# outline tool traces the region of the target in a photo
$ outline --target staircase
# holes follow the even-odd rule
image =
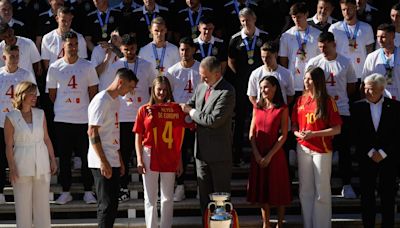
[[[73,170],[73,184],[70,190],[75,200],[65,205],[59,205],[51,204],[52,223],[52,227],[64,228],[86,228],[97,227],[96,220],[96,204],[85,204],[82,199],[84,191],[82,184],[79,184],[80,171]],[[232,185],[232,202],[238,213],[239,217],[240,227],[248,228],[261,227],[261,214],[258,206],[251,204],[246,201],[246,189],[247,183],[248,167],[234,167],[231,183]],[[129,227],[136,228],[145,228],[144,213],[143,186],[135,169],[131,168],[129,171],[133,180],[129,185],[131,199],[119,204],[119,214],[114,227],[119,228],[125,228]],[[190,163],[187,170],[188,179],[185,183],[186,193],[186,200],[174,203],[174,216],[173,227],[180,228],[188,227],[193,228],[201,228],[201,219],[198,199],[196,199],[197,187],[194,175],[194,167]],[[334,166],[332,181],[332,210],[333,214],[332,223],[332,227],[354,228],[362,226],[360,212],[360,200],[356,199],[352,200],[344,199],[340,196],[341,186],[341,181],[335,174],[335,168]],[[293,202],[286,210],[286,227],[302,227],[301,209],[298,197],[298,181],[292,181]],[[15,211],[14,207],[12,187],[6,187],[5,192],[7,204],[0,206],[0,227],[15,227]],[[57,184],[57,178],[53,176],[51,187],[50,201],[52,201],[58,197],[62,190],[61,186]],[[400,227],[400,214],[396,212],[396,227]],[[358,188],[358,178],[354,178],[353,181],[356,192]],[[396,200],[397,204],[396,211],[399,209],[400,201],[400,196]],[[380,223],[380,217],[378,214],[377,219],[378,226]],[[276,223],[276,217],[272,216],[272,221]],[[271,215],[276,213],[273,209]]]

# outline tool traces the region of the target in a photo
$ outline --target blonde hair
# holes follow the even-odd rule
[[[166,27],[167,27],[166,25],[166,21],[161,17],[159,16],[155,18],[151,21],[151,28],[152,28],[154,24],[162,25]]]
[[[34,83],[27,81],[23,81],[19,83],[18,83],[15,89],[14,93],[13,102],[12,100],[13,106],[14,108],[20,110],[22,109],[22,104],[25,98],[28,93],[36,93],[37,89],[37,85],[34,84]]]

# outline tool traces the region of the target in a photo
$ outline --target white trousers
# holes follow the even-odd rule
[[[158,228],[158,221],[157,205],[158,193],[159,186],[158,185],[160,176],[161,206],[161,213],[160,228],[172,228],[173,208],[173,199],[175,176],[175,172],[155,172],[150,170],[150,149],[144,147],[143,152],[143,161],[146,169],[146,173],[142,175],[143,179],[144,192],[145,212],[145,216],[146,228]]]
[[[313,151],[306,147],[299,144],[297,144],[298,160],[299,186],[299,196],[302,208],[304,228],[331,228],[331,222],[332,211],[331,207],[331,187],[330,183],[331,175],[331,167],[332,153],[320,153]]]
[[[17,180],[13,187],[15,204],[16,216],[16,222],[18,228],[32,228],[32,223],[37,228],[50,228],[51,226],[50,212],[49,199],[49,191],[50,185],[49,178],[46,179],[43,174],[39,178],[31,176],[20,176]]]

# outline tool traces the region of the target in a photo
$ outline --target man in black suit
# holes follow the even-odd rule
[[[192,98],[187,104],[181,104],[182,108],[185,113],[189,113],[191,117],[197,124],[195,142],[195,152],[196,164],[201,210],[203,214],[209,202],[209,194],[215,192],[226,192],[230,193],[230,188],[232,161],[232,155],[231,151],[232,141],[232,118],[235,102],[235,91],[231,84],[222,77],[220,63],[215,56],[210,56],[203,59],[200,64],[199,73],[204,83],[198,85]]]
[[[360,168],[361,202],[363,224],[365,228],[371,228],[375,227],[376,202],[375,197],[376,180],[379,179],[379,184],[378,189],[381,200],[382,226],[384,228],[394,227],[394,215],[396,184],[396,168],[398,164],[399,154],[398,149],[400,145],[399,141],[400,135],[400,119],[397,117],[400,112],[400,102],[384,97],[384,92],[386,83],[386,79],[383,75],[375,73],[364,78],[364,90],[366,98],[355,103],[352,109],[352,128],[354,131],[352,135],[355,137],[357,156],[359,160]]]

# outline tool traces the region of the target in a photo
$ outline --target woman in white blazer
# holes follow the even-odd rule
[[[53,149],[51,141],[48,135],[46,121],[43,110],[32,107],[36,105],[37,93],[37,86],[31,82],[23,81],[16,86],[13,101],[14,110],[8,113],[7,112],[4,129],[6,146],[6,153],[10,172],[9,175],[10,181],[13,185],[15,204],[17,228],[31,228],[33,223],[35,227],[46,228],[51,228],[49,200],[50,175],[56,173],[57,167]]]

